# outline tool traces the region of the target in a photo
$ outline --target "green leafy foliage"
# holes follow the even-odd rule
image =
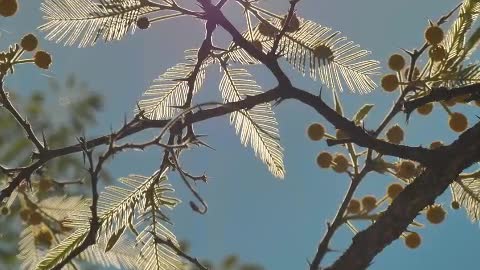
[[[185,59],[187,63],[180,63],[168,69],[164,74],[160,75],[143,95],[144,98],[139,102],[139,109],[143,111],[145,116],[150,119],[170,119],[182,111],[179,107],[184,106],[189,89],[187,79],[193,71],[197,60],[197,50],[187,50],[186,53]],[[198,75],[195,81],[193,92],[194,95],[201,87],[205,78],[205,73],[208,66],[212,61],[211,57],[203,62]]]
[[[58,42],[64,41],[64,45],[73,45],[79,40],[79,47],[84,47],[94,45],[99,37],[106,41],[119,40],[131,29],[135,30],[135,23],[138,17],[142,15],[160,9],[142,5],[142,1],[136,0],[127,0],[123,1],[113,0],[104,0],[99,3],[89,0],[47,0],[42,3],[42,10],[45,15],[46,23],[39,27],[39,29],[48,33],[46,38]]]
[[[245,145],[250,143],[255,153],[268,167],[271,173],[278,177],[283,178],[285,173],[282,150],[283,150],[279,143],[277,124],[276,120],[270,104],[265,103],[248,110],[242,110],[232,113],[230,117],[230,122],[235,125],[235,130],[240,136],[241,143]],[[224,67],[223,74],[224,74],[219,87],[225,102],[231,102],[238,101],[250,95],[255,95],[261,93],[261,88],[255,81],[250,78],[252,77],[245,69],[235,69]]]

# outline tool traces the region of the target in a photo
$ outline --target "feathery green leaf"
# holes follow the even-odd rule
[[[230,118],[231,123],[235,125],[236,133],[240,135],[240,140],[243,145],[250,143],[256,155],[266,164],[273,175],[280,178],[284,177],[285,171],[283,161],[283,149],[279,143],[277,123],[270,104],[265,103],[256,106],[249,110],[242,110],[231,113]],[[224,74],[219,87],[225,102],[233,102],[241,100],[248,96],[256,95],[262,93],[261,88],[255,81],[251,79],[252,76],[245,69],[232,69],[224,66],[223,70]]]

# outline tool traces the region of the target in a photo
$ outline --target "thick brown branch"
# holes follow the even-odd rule
[[[471,84],[473,85],[464,86],[450,89],[446,88],[436,88],[432,89],[431,93],[423,97],[409,101],[404,103],[404,110],[407,115],[413,112],[417,108],[431,102],[435,102],[446,101],[461,96],[472,95],[464,100],[467,101],[480,100],[480,84]]]
[[[374,257],[404,232],[419,212],[429,205],[433,204],[436,198],[441,195],[463,170],[467,168],[480,159],[480,142],[478,138],[480,135],[480,123],[477,124],[460,136],[458,140],[443,149],[435,150],[437,155],[445,157],[455,157],[454,159],[450,158],[446,158],[434,166],[428,168],[409,185],[399,195],[388,208],[374,224],[354,237],[351,245],[343,255],[331,266],[326,269],[333,270],[355,270],[366,269],[370,264]]]

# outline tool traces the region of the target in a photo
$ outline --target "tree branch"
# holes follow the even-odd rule
[[[365,230],[359,233],[353,238],[353,242],[344,254],[331,266],[325,269],[332,270],[354,270],[366,269],[370,264],[374,257],[404,232],[419,212],[429,205],[433,204],[436,198],[444,192],[463,170],[467,168],[480,159],[480,141],[477,139],[480,135],[480,123],[478,123],[461,135],[455,142],[448,146],[435,150],[436,154],[445,157],[456,157],[453,159],[445,159],[434,166],[427,169],[402,191],[375,223]]]

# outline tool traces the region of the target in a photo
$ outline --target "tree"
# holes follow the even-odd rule
[[[40,28],[49,40],[84,46],[94,45],[98,40],[112,41],[121,39],[132,29],[148,29],[154,23],[185,16],[195,18],[205,24],[205,37],[199,49],[186,51],[185,62],[170,68],[154,82],[139,102],[135,116],[116,131],[93,139],[79,136],[78,143],[51,147],[48,139],[41,139],[28,121],[16,109],[3,87],[5,77],[19,64],[34,63],[40,68],[49,69],[52,59],[48,52],[37,50],[31,59],[25,56],[37,46],[36,36],[28,35],[4,52],[1,66],[2,86],[0,93],[3,107],[16,120],[33,147],[32,160],[26,165],[0,168],[9,181],[0,193],[0,199],[7,202],[17,190],[33,181],[32,176],[45,164],[67,155],[82,153],[91,183],[91,196],[71,204],[71,214],[61,220],[47,220],[40,206],[42,201],[33,200],[29,219],[36,217],[32,225],[48,228],[37,241],[48,236],[60,243],[49,249],[44,257],[26,262],[26,267],[44,269],[77,268],[76,259],[85,259],[109,265],[146,269],[182,269],[185,261],[200,269],[208,268],[180,248],[175,236],[167,227],[170,222],[164,211],[173,208],[180,202],[173,194],[167,175],[176,172],[198,202],[189,201],[192,210],[201,214],[207,213],[207,204],[194,184],[207,183],[207,175],[193,175],[181,165],[180,155],[195,146],[209,147],[195,130],[199,122],[228,114],[243,144],[250,144],[259,158],[273,175],[280,178],[286,176],[276,119],[271,108],[287,100],[295,100],[313,109],[336,129],[335,134],[328,134],[325,124],[315,123],[308,127],[307,134],[314,142],[326,138],[327,145],[341,150],[336,155],[324,150],[317,157],[317,165],[345,175],[351,181],[334,219],[330,222],[309,264],[310,269],[365,269],[384,248],[402,236],[409,248],[419,247],[421,238],[414,228],[422,225],[414,219],[423,212],[430,223],[437,224],[444,220],[446,213],[443,207],[435,202],[438,196],[451,186],[453,210],[464,207],[472,220],[478,220],[478,173],[471,166],[480,160],[479,123],[469,127],[468,120],[462,113],[452,111],[451,107],[480,102],[478,85],[479,65],[468,62],[480,37],[477,30],[472,30],[480,7],[480,1],[467,0],[429,25],[425,31],[425,41],[419,48],[392,55],[387,63],[393,74],[385,74],[379,83],[386,92],[399,92],[394,104],[374,130],[364,126],[373,104],[364,104],[352,118],[345,116],[340,93],[345,87],[354,92],[367,93],[376,88],[373,76],[379,73],[379,62],[365,59],[370,53],[330,29],[303,18],[296,11],[299,0],[291,0],[283,15],[276,14],[262,7],[262,1],[221,1],[198,0],[196,6],[180,5],[176,1],[120,0],[98,1],[44,0],[42,7],[46,21]],[[461,135],[451,144],[436,142],[429,147],[404,145],[405,131],[399,124],[392,123],[397,115],[404,115],[408,121],[416,110],[421,115],[429,114],[434,104],[440,105],[448,114],[450,128]],[[164,154],[156,172],[149,176],[131,175],[121,178],[119,185],[107,186],[101,194],[98,185],[106,161],[126,150],[141,150],[160,147]],[[281,64],[282,60],[333,91],[333,105],[329,106],[323,97],[295,86]],[[354,195],[361,183],[374,172],[393,175],[398,182],[390,185],[383,200],[370,195],[356,200]],[[194,103],[194,96],[200,89],[210,66],[219,66],[222,76],[219,86],[223,102]],[[329,266],[323,265],[325,255],[331,250],[333,235],[345,225],[355,233],[351,245]],[[253,65],[265,66],[275,78],[277,85],[264,92],[248,70]],[[225,5],[237,3],[241,6],[245,14],[246,30],[242,34],[224,14]],[[2,16],[12,16],[18,7],[15,1],[5,0],[0,4]],[[131,137],[153,127],[159,131],[154,139],[138,142]],[[221,29],[228,32],[230,44],[221,49],[216,43],[216,33]],[[358,220],[370,221],[371,225],[360,231],[356,228]],[[47,200],[71,200],[68,194],[63,198],[51,197]],[[454,19],[449,29],[446,25],[449,19]]]

